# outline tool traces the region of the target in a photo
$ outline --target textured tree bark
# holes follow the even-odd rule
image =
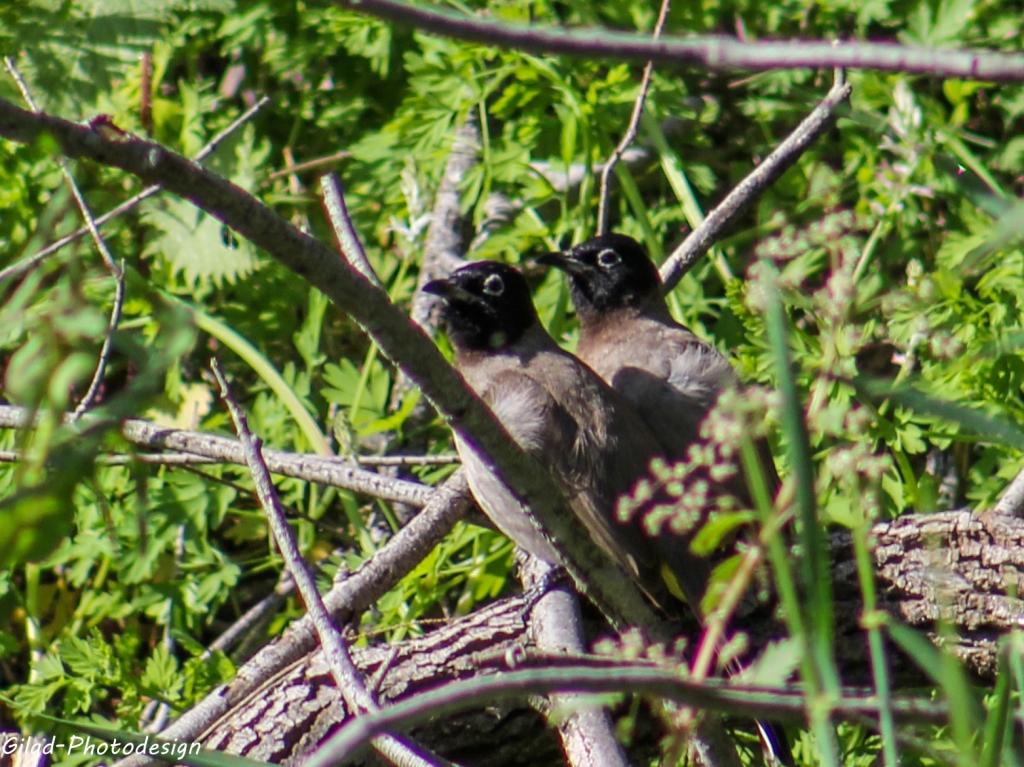
[[[1008,595],[1024,591],[1024,520],[1010,516],[959,511],[907,516],[873,527],[873,545],[881,605],[891,615],[937,638],[938,621],[956,629],[956,638],[942,640],[980,678],[990,677],[995,668],[997,638],[1024,623],[1024,601]],[[376,686],[381,703],[398,700],[452,680],[511,669],[531,642],[521,597],[510,597],[419,638],[356,652],[356,664]],[[286,765],[298,763],[348,716],[319,653],[313,651],[239,702],[202,737],[207,746]],[[557,735],[524,700],[519,706],[505,703],[413,729],[416,739],[461,764],[494,767],[564,764]],[[869,681],[865,637],[858,626],[861,604],[850,535],[842,531],[831,536],[837,623],[837,652],[847,682],[860,685]],[[634,764],[650,758],[657,748],[658,728],[647,718],[635,732],[628,754]],[[735,627],[748,633],[755,649],[779,635],[771,629],[778,623],[749,617]],[[912,685],[923,680],[907,660],[894,651],[891,660],[899,682]],[[375,764],[368,752],[364,764]]]

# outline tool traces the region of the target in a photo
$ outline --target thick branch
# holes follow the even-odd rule
[[[712,70],[768,70],[803,67],[807,68],[836,67],[899,72],[945,78],[954,77],[985,81],[1024,82],[1024,56],[972,49],[938,49],[865,42],[844,43],[789,41],[747,43],[721,36],[668,37],[655,41],[643,36],[590,29],[564,30],[548,27],[512,25],[439,10],[428,10],[392,0],[335,0],[339,5],[396,22],[402,22],[438,35],[531,52],[574,56],[677,63]]]
[[[450,366],[430,339],[390,302],[388,295],[338,259],[330,248],[295,228],[259,201],[230,182],[155,143],[132,137],[110,138],[91,128],[47,115],[29,113],[0,98],[0,135],[15,141],[32,142],[47,132],[69,157],[89,159],[124,170],[186,198],[238,232],[321,291],[357,321],[390,359],[398,363],[453,428],[491,459],[493,468],[524,503],[524,511],[550,542],[581,591],[603,609],[617,627],[639,626],[652,636],[663,636],[664,628],[631,579],[591,539],[581,521],[566,509],[565,501],[544,466],[520,450],[483,402],[468,387],[460,375]]]
[[[628,760],[615,736],[612,720],[603,706],[588,705],[586,700],[571,694],[551,694],[550,705],[557,711],[574,713],[564,716],[558,728],[563,749],[570,767],[628,767]],[[536,647],[543,652],[579,655],[587,651],[578,599],[568,586],[556,585],[547,590],[536,602],[530,614],[530,634]],[[526,592],[545,587],[553,574],[551,566],[519,550],[517,555],[522,583]]]
[[[955,653],[975,674],[994,674],[997,638],[1024,623],[1024,603],[1005,593],[1024,587],[1024,520],[1002,515],[976,515],[964,511],[908,516],[873,527],[874,554],[883,608],[891,615],[927,633]],[[521,598],[517,597],[486,607],[418,640],[370,649],[356,663],[374,676],[389,656],[392,660],[379,688],[383,703],[404,699],[454,679],[509,669],[508,658],[525,659],[515,668],[531,666],[531,643]],[[261,688],[256,688],[209,731],[207,745],[290,765],[312,751],[327,733],[348,717],[339,707],[322,660],[314,653]],[[554,736],[537,737],[541,726],[524,701],[428,724],[412,731],[417,739],[449,756],[486,767],[563,764]],[[848,532],[834,534],[829,543],[835,581],[839,662],[849,682],[868,681],[865,633],[859,625],[862,607],[852,544]],[[779,636],[765,630],[764,616],[748,615],[740,627],[748,632],[756,649]],[[638,760],[635,748],[654,748],[659,734],[649,728],[636,738],[630,752],[636,764],[650,759],[649,750]],[[924,680],[905,657],[893,657],[905,682],[918,687]],[[958,636],[938,638],[938,618],[957,629]]]

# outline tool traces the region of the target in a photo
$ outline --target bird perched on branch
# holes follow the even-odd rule
[[[650,460],[662,452],[654,435],[626,402],[579,360],[560,349],[539,321],[527,283],[518,271],[502,263],[479,261],[459,269],[448,278],[430,282],[422,289],[442,298],[441,318],[455,351],[455,365],[518,444],[551,470],[569,505],[599,545],[663,608],[667,603],[665,589],[697,605],[706,584],[707,565],[690,553],[684,540],[669,533],[654,540],[643,533],[638,522],[621,524],[616,518],[616,499],[632,490],[637,480],[647,473]],[[543,560],[559,564],[554,550],[520,509],[520,504],[471,446],[457,437],[457,444],[474,496],[495,525],[518,545]]]
[[[662,607],[666,607],[666,589],[697,612],[709,575],[706,561],[690,553],[687,539],[667,532],[652,540],[635,525],[618,522],[615,514],[617,498],[631,491],[636,481],[647,473],[651,458],[664,454],[658,439],[627,402],[578,359],[560,349],[540,323],[526,281],[513,267],[483,261],[466,265],[447,278],[427,283],[422,290],[442,297],[441,318],[455,351],[455,365],[521,448],[549,467],[570,506],[598,544]],[[559,564],[556,552],[520,509],[520,504],[472,446],[456,436],[457,445],[474,497],[496,526],[522,548],[546,562]],[[787,766],[793,764],[783,734],[772,725],[758,723],[767,752]],[[726,360],[714,351],[721,363],[714,367],[722,377],[734,376]],[[710,408],[721,385],[705,398]]]
[[[658,271],[639,243],[622,234],[608,234],[588,240],[563,252],[547,254],[537,260],[568,273],[571,297],[582,327],[576,354],[631,404],[656,437],[668,458],[685,459],[689,446],[698,440],[701,423],[725,389],[739,385],[739,380],[729,361],[714,347],[702,341],[672,318],[662,293],[662,283]],[[783,728],[773,723],[756,723],[768,762],[790,766],[793,760]],[[767,442],[759,439],[757,446],[770,495],[777,493],[779,481]],[[726,481],[724,489],[749,506],[752,498],[741,473]],[[699,603],[691,602],[700,619]]]
[[[655,435],[668,458],[684,459],[690,445],[697,441],[702,421],[725,389],[738,386],[739,380],[729,361],[714,347],[704,342],[672,318],[662,293],[662,283],[657,269],[638,242],[623,234],[607,234],[584,242],[562,252],[543,255],[538,260],[568,273],[571,297],[582,327],[576,355],[630,402]],[[777,491],[778,479],[768,446],[762,439],[757,446],[771,495]],[[740,474],[726,484],[727,490],[749,505],[750,495]]]

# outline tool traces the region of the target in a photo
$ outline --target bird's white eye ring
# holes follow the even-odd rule
[[[483,285],[483,292],[492,296],[500,296],[503,294],[505,286],[501,277],[495,274],[491,274],[485,279]]]
[[[599,266],[603,268],[610,268],[621,263],[621,258],[615,250],[607,248],[598,253],[596,261]]]

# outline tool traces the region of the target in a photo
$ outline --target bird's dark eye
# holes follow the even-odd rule
[[[596,261],[599,267],[607,269],[617,265],[621,262],[621,258],[615,250],[611,249],[604,249],[598,253]]]
[[[493,296],[499,296],[503,294],[504,290],[504,283],[501,277],[495,274],[491,274],[485,279],[483,285],[483,289],[484,293]]]

